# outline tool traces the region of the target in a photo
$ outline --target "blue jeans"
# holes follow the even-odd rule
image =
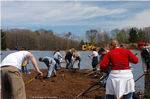
[[[103,88],[104,87],[106,87],[106,83],[109,76],[107,76],[109,75],[105,73],[105,75],[103,72],[103,77],[105,77],[102,81]]]
[[[93,71],[94,73],[92,74],[97,75],[97,67],[95,67],[94,69],[93,67]]]
[[[81,61],[79,61],[78,66],[78,70],[80,70],[80,65]]]
[[[51,77],[52,71],[54,74],[55,75],[56,75],[56,71],[55,68],[56,62],[52,61],[51,65],[50,66],[49,68],[48,66],[48,77],[47,75],[48,78]]]
[[[75,62],[73,61],[72,60],[70,65],[72,66],[69,68],[73,69],[74,65]]]
[[[27,66],[23,66],[21,67],[22,73],[23,73],[27,72],[25,73],[28,74],[29,74],[28,66],[26,65]],[[25,68],[25,72],[24,72],[24,68]]]
[[[66,69],[69,69],[71,64],[68,59],[64,60],[66,61]]]
[[[55,58],[54,59],[57,63],[56,69],[60,68],[61,64],[59,59]]]
[[[126,95],[123,95],[123,98],[126,99],[134,99],[132,98],[133,94],[134,93],[130,93]],[[107,94],[105,95],[105,99],[115,99],[115,95],[111,95]]]

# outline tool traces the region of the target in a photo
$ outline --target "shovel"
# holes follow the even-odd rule
[[[38,73],[40,74],[36,74],[38,75],[36,76],[30,80],[25,83],[25,86],[32,82],[34,80],[38,78],[38,76],[40,76],[42,74]]]

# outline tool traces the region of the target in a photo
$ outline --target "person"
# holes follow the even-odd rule
[[[150,78],[149,80],[150,74],[150,47],[148,47],[146,43],[142,42],[140,42],[139,41],[138,46],[141,51],[142,64],[143,68],[144,71],[143,71],[145,75],[145,92],[144,93],[146,97],[150,97],[150,91],[149,93],[150,85],[149,87]]]
[[[46,56],[47,57],[42,58],[44,57],[40,57],[39,60],[40,62],[44,62],[48,68],[48,74],[46,78],[50,78],[53,71],[54,75],[55,78],[56,76],[56,67],[55,69],[56,65],[56,60],[55,62],[54,58]]]
[[[111,50],[105,55],[103,59],[100,63],[100,69],[105,72],[108,72],[107,69],[108,66],[111,66],[111,71],[110,71],[108,79],[106,85],[106,92],[105,99],[115,99],[115,95],[118,99],[120,99],[123,95],[124,99],[132,99],[133,93],[134,91],[135,93],[135,85],[133,77],[133,75],[129,66],[129,62],[134,63],[134,64],[138,63],[138,59],[130,50],[122,48],[119,48],[119,44],[117,40],[112,40],[110,44],[112,46],[112,50]]]
[[[34,56],[34,55],[27,51],[23,50],[19,51],[18,51],[10,54],[5,57],[2,61],[0,66],[1,68],[1,73],[2,89],[2,99],[26,99],[26,95],[24,82],[22,76],[21,70],[21,66],[25,58],[30,59],[37,73],[41,75],[41,76],[43,75],[41,71],[39,70],[37,62]]]
[[[27,63],[28,65],[29,63],[28,59],[24,59],[26,60],[24,61],[21,68],[22,72],[23,73],[30,74],[32,72],[29,72],[28,67]]]
[[[53,54],[54,59],[58,62],[57,63],[56,69],[57,69],[61,67],[61,63],[62,55],[60,54],[60,50],[56,50]]]
[[[80,53],[79,51],[76,51],[75,56],[75,61],[77,62],[78,60],[78,70],[80,70],[81,66],[80,67],[81,62],[81,58]]]
[[[73,54],[71,60],[71,67],[69,68],[73,69],[74,67],[75,61],[76,57],[75,59],[75,54]]]
[[[106,54],[107,52],[104,48],[100,48],[102,49],[99,49],[98,54],[100,55],[99,59],[99,63],[100,63]],[[106,87],[106,82],[108,78],[109,73],[107,73],[103,72],[102,74],[104,78],[102,81],[101,81],[103,86]],[[100,66],[98,66],[98,70],[100,70]],[[109,67],[107,68],[109,69]],[[107,70],[109,71],[111,70]]]
[[[68,51],[67,52],[65,56],[66,65],[66,69],[68,69],[72,67],[72,60],[73,52],[76,50],[73,48]]]
[[[124,45],[122,44],[121,43],[120,48],[124,48]]]
[[[97,53],[96,48],[94,48],[92,54],[88,56],[90,57],[93,56],[92,60],[92,64],[94,75],[95,76],[97,76],[97,71],[98,59],[98,51]]]
[[[102,49],[99,49],[98,54],[100,55],[99,59],[99,63],[100,63],[102,59],[103,59],[107,52],[104,48],[100,48]]]

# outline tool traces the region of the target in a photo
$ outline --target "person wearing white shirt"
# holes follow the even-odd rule
[[[60,68],[61,66],[62,55],[61,55],[59,50],[56,50],[53,55],[54,59],[57,61],[57,65],[56,69]]]
[[[25,87],[24,82],[22,78],[21,68],[22,64],[26,58],[30,60],[31,60],[32,63],[34,67],[38,74],[43,75],[41,71],[39,70],[37,62],[34,56],[30,52],[26,51],[19,51],[12,53],[5,57],[2,61],[0,66],[1,68],[1,72],[2,88],[2,99],[26,99]]]

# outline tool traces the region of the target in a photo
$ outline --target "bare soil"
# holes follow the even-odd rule
[[[35,98],[40,99],[38,98],[47,99],[72,99],[80,93],[86,89],[99,80],[100,76],[100,75],[97,77],[95,77],[92,75],[87,76],[88,74],[92,72],[92,71],[87,69],[81,70],[71,70],[67,71],[66,69],[62,68],[57,70],[57,75],[56,77],[52,77],[48,79],[41,78],[33,80],[32,82],[27,85],[26,84],[26,89],[27,99],[33,99]],[[102,99],[103,99],[105,91],[106,90],[102,87],[94,91],[88,93],[83,96],[81,96],[77,99],[93,99],[98,97],[102,97]],[[23,75],[24,81],[25,83],[31,79],[36,76],[36,72],[34,70],[30,70],[31,74],[25,74]],[[41,70],[44,74],[45,77],[47,75],[47,71],[46,69],[42,69],[44,70]],[[98,86],[94,86],[96,87],[100,86],[99,84]]]
[[[26,91],[27,99],[74,99],[78,94],[82,92],[88,88],[96,82],[98,81],[101,76],[101,74],[98,75],[98,77],[94,77],[94,75],[87,75],[93,71],[87,69],[79,70],[73,69],[75,70],[69,70],[69,71],[63,68],[57,70],[57,75],[56,77],[52,77],[48,79],[43,78],[39,78],[34,80],[30,83],[25,86],[26,87]],[[83,96],[78,97],[78,99],[104,99],[105,92],[105,88],[103,88],[101,84],[100,84],[96,86],[92,89],[99,87],[100,85],[100,88],[93,91],[87,93]],[[37,75],[35,71],[34,70],[30,70],[31,74],[23,74],[23,78],[25,83],[27,82]],[[47,74],[47,69],[43,69],[41,70],[44,74],[45,77]]]

